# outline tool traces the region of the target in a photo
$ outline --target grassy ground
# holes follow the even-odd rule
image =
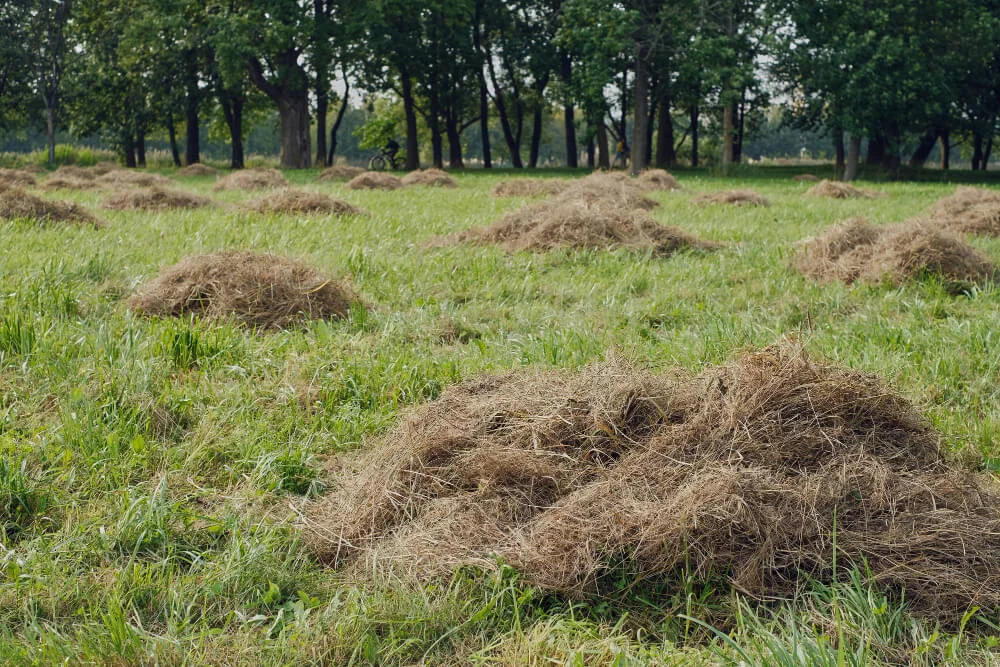
[[[327,460],[390,428],[407,407],[434,398],[445,386],[478,373],[524,367],[577,367],[616,349],[654,369],[715,365],[746,349],[797,334],[814,354],[884,376],[943,432],[950,454],[981,470],[1000,470],[1000,292],[992,286],[955,296],[933,280],[900,287],[817,285],[787,268],[793,244],[842,218],[861,214],[880,224],[912,217],[955,188],[943,183],[868,184],[891,196],[870,202],[802,198],[805,187],[778,171],[742,171],[725,181],[703,172],[680,173],[685,193],[657,193],[656,219],[731,245],[727,250],[659,259],[622,252],[506,254],[491,248],[425,246],[437,235],[488,223],[525,200],[494,200],[488,193],[501,175],[465,172],[456,190],[349,191],[342,184],[314,184],[315,171],[288,174],[295,184],[335,194],[372,212],[368,218],[261,216],[232,207],[255,194],[213,193],[220,205],[208,210],[156,214],[103,212],[108,229],[88,230],[13,221],[0,228],[5,248],[0,267],[0,663],[367,664],[666,664],[711,663],[834,664],[991,662],[1000,639],[995,611],[978,612],[943,629],[910,617],[901,601],[847,570],[833,586],[806,585],[799,600],[765,603],[744,599],[720,581],[698,581],[681,574],[658,590],[582,602],[545,597],[507,570],[491,577],[464,571],[451,580],[422,586],[400,581],[350,582],[311,561],[294,528],[295,506],[323,490]],[[369,308],[340,323],[319,322],[274,335],[256,335],[234,326],[136,318],[121,303],[140,283],[184,256],[226,248],[268,251],[300,257],[336,276],[347,274]],[[692,194],[731,187],[753,187],[774,203],[769,209],[691,206]],[[1000,240],[972,239],[972,243],[1000,261]],[[209,195],[212,178],[188,178],[182,186]],[[62,194],[96,208],[98,194]]]

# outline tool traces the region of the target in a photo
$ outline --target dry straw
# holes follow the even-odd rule
[[[624,174],[618,173],[596,172],[581,179],[573,181],[553,198],[554,202],[570,204],[582,204],[593,207],[598,206],[611,209],[632,210],[640,209],[650,210],[659,204],[645,196],[646,190],[637,181]]]
[[[637,179],[640,186],[649,190],[659,190],[666,191],[681,190],[682,187],[673,175],[662,169],[649,169],[640,173]]]
[[[336,165],[324,169],[317,178],[318,181],[330,181],[349,180],[365,172],[363,168],[345,165]]]
[[[100,183],[115,186],[151,187],[155,186],[168,187],[173,183],[166,177],[156,174],[130,170],[116,169],[99,176],[96,180]]]
[[[364,172],[351,179],[347,185],[351,189],[363,189],[394,190],[403,187],[401,180],[397,177],[390,174],[378,172]]]
[[[276,169],[262,168],[253,168],[235,171],[219,179],[214,186],[214,191],[233,190],[257,190],[287,187],[289,183],[283,174]]]
[[[218,170],[210,166],[199,163],[193,163],[177,170],[175,176],[189,177],[202,176],[215,176],[218,174]]]
[[[86,225],[96,227],[101,227],[105,224],[81,206],[75,203],[49,200],[45,200],[25,192],[17,187],[3,186],[0,190],[0,219],[9,220],[32,220],[38,222],[65,222],[80,225]]]
[[[942,199],[931,208],[929,217],[933,224],[960,233],[987,236],[1000,236],[1000,191],[969,187],[959,187],[954,195]]]
[[[841,199],[854,198],[872,199],[884,197],[879,193],[860,189],[846,183],[835,181],[831,181],[824,179],[807,190],[804,194],[809,196],[824,197]]]
[[[925,220],[877,227],[860,218],[854,218],[838,225],[817,237],[803,242],[793,260],[794,266],[805,275],[827,281],[838,280],[850,283],[857,281],[875,283],[886,281],[896,285],[925,274],[934,274],[946,280],[961,283],[980,283],[996,277],[997,268],[990,258],[971,246],[957,235]]]
[[[112,210],[144,210],[148,211],[176,209],[195,209],[211,205],[210,199],[172,188],[155,186],[148,189],[142,190],[130,189],[114,193],[103,202],[103,207]]]
[[[810,579],[828,582],[852,564],[869,569],[876,581],[904,595],[916,611],[949,622],[972,604],[994,609],[1000,602],[1000,498],[990,482],[946,464],[938,452],[939,437],[913,406],[874,377],[810,359],[796,346],[784,345],[746,354],[734,362],[691,377],[683,373],[652,375],[617,359],[579,371],[519,372],[473,380],[447,390],[439,399],[413,412],[400,426],[342,465],[330,496],[306,509],[304,524],[311,548],[325,562],[357,577],[384,568],[422,578],[445,575],[466,564],[493,569],[498,555],[543,589],[570,596],[600,592],[606,575],[625,567],[639,582],[670,578],[683,568],[697,577],[726,576],[736,589],[758,597],[791,596]]]
[[[501,181],[493,188],[492,193],[493,197],[534,196],[549,196],[557,194],[566,189],[569,185],[568,181],[556,178],[517,178]]]
[[[401,180],[403,185],[409,186],[416,185],[422,185],[439,187],[456,188],[458,185],[454,178],[447,173],[439,169],[433,168],[414,171],[405,175]]]
[[[740,207],[765,207],[771,205],[766,199],[757,193],[751,190],[728,190],[699,195],[693,199],[693,203],[698,204],[721,204],[732,205]]]
[[[0,168],[0,183],[10,186],[25,187],[29,187],[37,185],[37,180],[31,173],[21,170]]]
[[[129,307],[143,314],[153,316],[178,316],[190,313],[210,319],[234,318],[250,326],[264,330],[282,329],[300,320],[345,317],[356,299],[350,287],[321,274],[306,264],[284,257],[249,252],[229,251],[215,254],[189,257],[174,265],[163,269],[158,276],[144,285],[128,302]]]
[[[341,216],[362,215],[363,211],[347,202],[333,198],[325,194],[288,188],[246,204],[247,208],[263,214],[329,214]]]

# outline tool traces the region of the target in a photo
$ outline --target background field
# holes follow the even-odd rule
[[[1000,635],[992,610],[942,630],[908,617],[903,604],[849,570],[834,587],[807,586],[795,602],[762,604],[736,595],[723,582],[693,581],[682,574],[659,590],[575,603],[543,596],[508,571],[490,577],[471,572],[422,588],[402,581],[350,582],[312,562],[297,536],[297,506],[324,491],[332,458],[389,429],[407,407],[434,398],[447,385],[483,372],[529,367],[579,367],[616,350],[652,369],[698,369],[794,334],[812,354],[885,377],[942,431],[950,455],[979,470],[1000,470],[1000,295],[993,285],[956,295],[931,279],[903,287],[818,285],[788,268],[794,243],[841,219],[862,214],[878,224],[912,218],[955,189],[946,183],[866,184],[890,196],[874,201],[818,200],[801,196],[809,184],[792,183],[784,172],[749,171],[724,181],[703,173],[680,173],[684,193],[655,193],[655,218],[730,247],[660,259],[620,251],[508,255],[491,247],[428,247],[438,235],[489,223],[526,200],[492,198],[489,191],[504,174],[461,173],[457,190],[410,188],[393,192],[351,191],[341,184],[315,184],[316,171],[288,172],[294,184],[336,195],[372,213],[360,218],[261,216],[231,206],[259,195],[239,192],[211,193],[212,178],[178,179],[183,186],[216,199],[214,209],[156,214],[100,212],[110,226],[97,231],[18,221],[0,227],[6,252],[0,258],[0,513],[6,530],[0,557],[0,662],[224,663],[357,664],[587,664],[740,660],[782,662],[989,662]],[[121,302],[166,263],[218,249],[252,249],[300,257],[333,276],[347,275],[367,306],[341,322],[318,322],[278,334],[256,335],[236,326],[137,318]],[[750,186],[773,202],[766,210],[691,205],[695,193]],[[1000,262],[1000,239],[973,238],[970,242]],[[61,193],[97,210],[101,197],[92,193]],[[724,641],[703,623],[733,634]]]

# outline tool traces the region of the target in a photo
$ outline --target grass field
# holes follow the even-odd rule
[[[812,355],[884,377],[943,433],[950,457],[978,470],[1000,471],[1000,292],[992,285],[957,294],[932,278],[901,287],[814,283],[788,267],[795,243],[841,219],[862,214],[882,224],[913,217],[955,189],[946,183],[868,183],[889,197],[870,201],[813,200],[784,172],[749,171],[725,180],[701,172],[677,174],[686,191],[655,194],[654,218],[730,247],[661,259],[619,251],[508,255],[492,247],[428,247],[434,237],[489,223],[526,200],[491,198],[492,185],[511,174],[461,173],[457,190],[410,188],[392,192],[352,191],[337,183],[316,184],[314,171],[287,173],[293,184],[336,195],[370,212],[370,217],[263,216],[232,207],[259,194],[211,191],[213,178],[178,179],[181,186],[216,200],[214,208],[153,214],[100,211],[97,193],[59,193],[98,212],[110,225],[99,230],[13,221],[0,227],[5,251],[0,258],[0,538],[0,664],[41,664],[480,664],[484,665],[745,663],[795,664],[990,663],[1000,658],[997,610],[983,610],[940,627],[909,615],[903,602],[847,568],[833,585],[806,585],[797,600],[760,603],[730,590],[723,579],[701,582],[681,573],[659,589],[575,602],[544,595],[508,569],[489,575],[464,570],[453,579],[419,585],[386,577],[355,582],[315,563],[301,543],[296,521],[301,503],[324,492],[331,459],[390,429],[409,407],[435,398],[446,386],[478,374],[524,367],[576,368],[616,351],[651,369],[699,369],[796,335]],[[256,334],[234,325],[140,318],[127,310],[122,301],[163,265],[217,249],[254,249],[298,257],[337,277],[347,275],[366,306],[344,321],[316,322],[276,334]],[[694,194],[735,186],[753,188],[773,202],[768,209],[692,205]],[[970,242],[1000,262],[1000,239],[972,238]]]

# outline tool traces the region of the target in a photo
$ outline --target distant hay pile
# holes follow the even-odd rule
[[[37,179],[31,173],[21,170],[0,168],[0,183],[10,186],[23,187],[31,187],[37,185]]]
[[[491,226],[466,231],[454,237],[456,241],[481,245],[495,244],[509,252],[524,250],[542,252],[554,249],[608,249],[621,248],[638,252],[648,251],[658,256],[666,256],[684,248],[715,249],[720,245],[698,239],[675,227],[662,225],[643,211],[597,205],[592,207],[584,203],[542,202],[508,213]]]
[[[770,205],[767,199],[752,190],[729,190],[710,193],[706,193],[695,197],[692,201],[697,204],[723,204],[732,205],[740,207],[746,206],[751,207],[766,207]]]
[[[102,176],[114,171],[122,170],[122,167],[118,163],[107,161],[101,161],[87,168],[89,172],[90,172],[97,176]]]
[[[61,165],[56,170],[49,178],[49,180],[56,176],[81,180],[94,180],[100,175],[107,172],[98,173],[91,168],[82,168],[75,165]]]
[[[175,176],[189,177],[202,176],[215,176],[218,174],[218,170],[210,166],[199,163],[193,163],[177,170]]]
[[[112,210],[142,210],[149,211],[179,209],[195,209],[211,205],[210,199],[172,188],[155,186],[148,189],[140,190],[130,189],[117,192],[104,200],[103,207]]]
[[[627,210],[650,210],[659,204],[645,196],[646,190],[635,180],[624,174],[596,172],[583,178],[572,181],[560,192],[554,196],[553,201],[568,204],[582,204],[592,207],[596,206]]]
[[[832,281],[877,283],[887,281],[897,285],[925,274],[934,274],[946,280],[961,283],[980,283],[995,278],[998,269],[991,259],[954,234],[929,223],[920,221],[877,227],[860,218],[854,218],[834,227],[822,235],[804,242],[793,260],[794,266],[805,275],[821,280]]]
[[[801,174],[794,176],[792,180],[796,182],[819,182],[820,178],[812,174]]]
[[[324,169],[317,178],[318,181],[329,181],[350,180],[365,172],[363,168],[345,165],[336,165]]]
[[[268,168],[252,168],[235,171],[219,179],[214,186],[214,191],[233,190],[255,190],[280,188],[289,186],[288,181],[280,171]]]
[[[156,174],[132,170],[117,169],[106,172],[95,180],[100,183],[115,186],[150,187],[157,186],[164,187],[172,185],[172,182],[166,177]]]
[[[46,223],[51,222],[65,222],[83,226],[103,227],[104,223],[98,219],[81,206],[70,202],[44,200],[13,186],[0,187],[0,219],[7,220],[14,220],[23,219]]]
[[[283,189],[265,197],[256,200],[247,204],[247,208],[262,214],[329,214],[341,216],[363,215],[362,210],[349,203],[324,194],[295,189]]]
[[[402,177],[401,181],[404,186],[423,185],[437,187],[457,188],[458,184],[452,176],[442,170],[434,168],[427,168],[429,169],[413,171]]]
[[[371,172],[367,171],[354,177],[348,182],[347,187],[351,189],[356,189],[395,190],[403,187],[401,179],[393,175],[380,172]]]
[[[930,209],[929,218],[935,224],[958,233],[987,236],[1000,236],[1000,191],[969,187],[959,187],[954,195],[942,199]]]
[[[272,330],[284,328],[299,320],[345,317],[356,298],[348,286],[322,275],[306,264],[279,256],[233,251],[190,257],[162,270],[158,276],[145,284],[127,303],[131,309],[148,316],[179,316],[190,313],[209,319],[235,318],[245,324],[259,329]]]
[[[885,196],[879,193],[860,189],[847,183],[823,179],[818,183],[807,190],[804,194],[810,196],[843,199],[852,198],[871,199],[880,198]]]
[[[518,178],[501,181],[493,188],[492,193],[493,197],[509,197],[520,196],[524,197],[543,196],[550,196],[560,193],[569,186],[569,182],[563,179],[551,178]]]
[[[641,187],[650,190],[662,190],[666,191],[681,190],[682,187],[673,175],[662,169],[649,169],[641,172],[637,179]]]
[[[394,430],[343,463],[330,496],[306,508],[304,527],[309,546],[325,563],[362,577],[379,568],[423,578],[447,575],[465,564],[494,569],[497,555],[544,590],[572,596],[604,592],[609,576],[624,568],[639,583],[671,578],[682,568],[701,578],[726,575],[736,589],[759,597],[791,596],[810,579],[828,582],[850,563],[871,571],[875,581],[904,596],[918,612],[953,623],[972,604],[992,609],[1000,604],[1000,497],[991,483],[946,464],[938,452],[939,437],[913,406],[874,377],[808,358],[799,348],[787,344],[757,351],[693,377],[684,373],[653,375],[614,359],[580,371],[518,372],[475,379],[446,390],[440,398],[415,410]]]

